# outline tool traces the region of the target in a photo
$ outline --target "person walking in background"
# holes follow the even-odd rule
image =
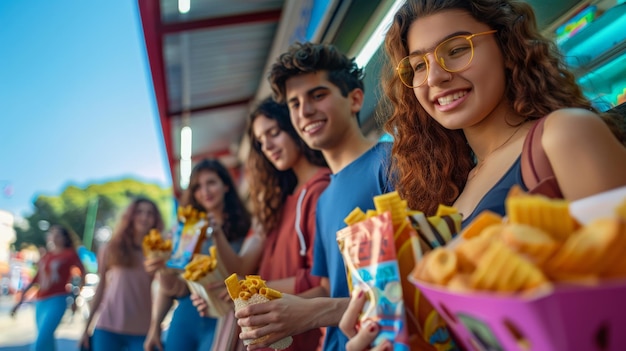
[[[47,253],[43,255],[38,264],[38,270],[31,283],[22,290],[20,299],[10,312],[13,317],[21,304],[26,294],[33,286],[38,285],[38,290],[36,295],[35,314],[37,329],[37,337],[31,349],[35,351],[56,351],[56,346],[54,334],[68,306],[68,298],[70,293],[67,289],[72,268],[77,266],[84,278],[85,270],[77,254],[69,231],[61,225],[52,225],[46,235],[46,243]]]
[[[272,67],[269,78],[276,100],[288,104],[291,121],[296,131],[309,147],[322,152],[333,174],[329,185],[319,198],[316,211],[316,235],[314,244],[312,273],[321,277],[321,285],[308,293],[306,298],[285,294],[282,298],[265,303],[246,307],[236,313],[241,326],[253,328],[241,334],[242,339],[254,339],[267,336],[266,340],[257,345],[249,346],[250,350],[264,347],[289,335],[293,336],[308,330],[328,326],[324,343],[324,350],[343,350],[347,339],[336,327],[348,303],[349,293],[345,267],[336,240],[336,232],[345,226],[344,219],[356,206],[365,209],[374,208],[373,197],[392,190],[388,181],[390,143],[379,143],[367,139],[360,130],[358,116],[363,103],[364,92],[362,69],[331,45],[308,43],[296,43],[280,56]]]
[[[165,349],[170,350],[202,351],[211,350],[214,339],[218,319],[200,316],[190,297],[190,293],[186,283],[179,275],[169,270],[164,270],[165,262],[161,259],[146,260],[145,268],[149,272],[158,272],[159,289],[157,293],[150,329],[144,347],[145,351],[164,350],[161,341],[161,324],[176,298],[178,304],[173,313],[165,341]],[[224,236],[235,252],[239,252],[250,227],[251,219],[249,214],[238,194],[234,182],[227,169],[218,160],[206,159],[197,164],[192,170],[188,187],[183,194],[180,202],[180,206],[192,205],[197,210],[205,212],[221,224]],[[213,240],[204,240],[201,252],[207,255]],[[237,332],[239,330],[224,326],[220,334]]]
[[[151,295],[152,275],[148,274],[144,268],[144,256],[142,248],[143,239],[151,229],[163,230],[163,219],[155,203],[147,198],[137,198],[127,207],[119,221],[111,241],[101,248],[98,255],[98,272],[100,277],[91,306],[91,310],[81,342],[82,346],[97,351],[119,350],[124,351],[141,351],[150,325],[152,301]],[[98,317],[91,339],[90,338],[91,325],[97,313]]]
[[[251,114],[248,126],[248,133],[251,143],[247,167],[247,177],[250,189],[250,199],[254,217],[260,225],[260,230],[251,235],[239,256],[231,250],[220,229],[214,232],[218,251],[230,271],[243,275],[257,272],[267,283],[269,287],[288,294],[306,294],[320,284],[320,278],[311,274],[317,200],[328,184],[330,172],[320,151],[310,149],[299,136],[291,123],[287,106],[276,102],[270,97],[261,102]],[[287,350],[301,351],[316,350],[320,344],[321,334],[320,329],[313,329],[304,333],[294,336],[293,343]],[[207,305],[196,298],[194,302],[201,312]],[[252,241],[256,244],[247,244]]]
[[[530,190],[522,174],[521,155],[527,135],[543,130],[543,134],[535,134],[545,154],[545,160],[553,172],[558,195],[568,200],[575,200],[626,185],[626,149],[609,127],[614,124],[609,114],[600,116],[578,86],[573,75],[568,71],[553,42],[542,36],[537,27],[533,10],[526,2],[509,0],[409,0],[397,12],[385,39],[385,47],[388,58],[383,87],[393,110],[384,128],[394,137],[393,170],[397,177],[396,190],[408,201],[409,207],[433,214],[439,204],[453,205],[464,215],[463,226],[487,209],[504,216],[505,199],[511,187],[517,185]],[[361,297],[355,297],[341,324],[343,332],[353,338],[347,346],[350,351],[365,350],[378,332],[378,325],[356,331],[354,324],[365,300]]]

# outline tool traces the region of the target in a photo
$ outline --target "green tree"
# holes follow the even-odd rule
[[[83,242],[89,204],[97,200],[97,211],[95,215],[95,229],[107,226],[113,229],[120,214],[136,196],[148,197],[156,203],[164,219],[166,228],[170,227],[174,217],[172,189],[162,187],[157,184],[143,182],[135,179],[128,178],[99,184],[91,184],[82,188],[75,185],[69,185],[57,196],[40,195],[36,197],[32,214],[25,218],[26,223],[15,226],[16,238],[14,245],[18,249],[27,244],[32,244],[40,246],[45,244],[45,238],[46,224],[62,224],[74,232],[79,240]],[[92,228],[88,228],[87,233],[93,235]]]

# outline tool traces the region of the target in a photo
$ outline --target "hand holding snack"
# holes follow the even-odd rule
[[[230,298],[235,302],[235,312],[250,305],[263,304],[275,299],[279,299],[283,297],[282,293],[273,289],[267,287],[259,275],[247,275],[244,280],[238,280],[237,274],[233,274],[224,281],[226,285]],[[290,346],[293,341],[292,336],[288,336],[270,344],[269,347],[278,350],[282,350]],[[243,339],[244,345],[254,345],[264,343],[271,335],[266,335],[262,337],[253,339]],[[252,329],[247,326],[242,326],[243,333]]]
[[[363,290],[355,288],[348,307],[344,313],[339,324],[341,331],[350,339],[346,345],[346,351],[362,351],[366,350],[375,351],[392,351],[392,344],[387,340],[374,348],[369,348],[376,338],[380,331],[380,326],[375,322],[367,319],[364,323],[360,323],[359,317],[367,301]]]
[[[224,267],[218,263],[218,257],[216,248],[213,245],[210,249],[210,255],[202,255],[198,254],[194,255],[190,263],[185,266],[185,270],[182,276],[186,281],[191,292],[196,295],[200,296],[207,304],[206,313],[211,316],[218,317],[222,317],[232,309],[231,305],[219,297],[220,292],[210,288],[218,284],[223,287],[222,282],[227,274]]]
[[[207,302],[200,295],[193,293],[190,296],[193,305],[197,310],[200,316],[204,317],[208,316],[209,311],[208,309],[209,307]]]
[[[460,230],[461,216],[456,209],[446,206],[440,206],[435,216],[428,217],[423,212],[408,210],[406,201],[402,200],[397,192],[391,192],[374,197],[375,210],[364,212],[357,207],[343,221],[349,226],[337,232],[337,241],[345,262],[349,288],[364,289],[368,302],[364,306],[359,318],[363,322],[374,321],[382,328],[371,346],[378,346],[386,344],[386,340],[392,341],[394,350],[416,349],[423,350],[449,350],[455,347],[442,318],[408,279],[412,270],[425,252],[444,245],[454,238]]]

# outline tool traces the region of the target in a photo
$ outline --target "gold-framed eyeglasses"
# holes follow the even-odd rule
[[[458,72],[466,68],[472,61],[474,54],[474,46],[472,41],[473,37],[496,33],[497,29],[488,31],[467,35],[454,36],[442,42],[436,47],[432,53],[438,65],[446,71],[451,73]],[[427,57],[429,53],[417,55],[410,55],[402,59],[398,64],[396,70],[402,83],[409,88],[415,88],[421,86],[427,81],[430,69]]]

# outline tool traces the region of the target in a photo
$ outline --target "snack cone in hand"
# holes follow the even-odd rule
[[[171,239],[164,240],[160,233],[157,229],[152,229],[143,239],[142,244],[142,248],[145,256],[150,259],[161,258],[168,260],[171,255],[172,245]]]
[[[236,274],[233,274],[225,280],[226,287],[231,298],[234,302],[236,311],[250,305],[254,304],[265,303],[282,296],[281,293],[265,286],[265,282],[257,275],[247,275],[245,280],[238,281]],[[292,344],[293,340],[291,336],[288,336],[268,346],[276,350],[284,350]],[[252,345],[260,343],[266,340],[269,335],[263,337],[251,340],[244,340],[244,345]],[[242,327],[243,332],[252,329],[249,327]]]
[[[189,290],[193,293],[201,297],[203,300],[207,302],[208,308],[208,315],[212,317],[219,318],[224,317],[228,312],[232,310],[232,306],[227,302],[221,299],[214,293],[212,293],[208,287],[217,281],[222,281],[223,274],[217,270],[196,281],[190,280],[186,280]]]
[[[195,255],[190,263],[185,267],[185,271],[182,276],[186,281],[191,292],[197,294],[207,302],[208,306],[208,315],[219,318],[225,316],[232,308],[229,303],[221,299],[213,290],[209,289],[210,286],[223,281],[227,275],[223,264],[219,264],[215,247],[210,248],[211,255]]]

